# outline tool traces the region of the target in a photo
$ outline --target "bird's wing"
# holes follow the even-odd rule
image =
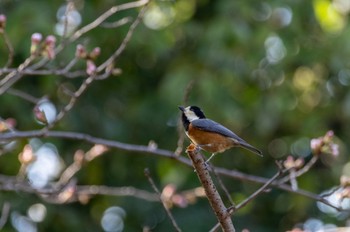
[[[194,120],[191,122],[192,126],[193,126],[201,130],[207,131],[220,134],[224,136],[228,137],[232,139],[238,144],[244,148],[245,148],[261,156],[262,156],[262,152],[248,143],[233,132],[227,128],[220,124],[216,122],[209,119],[196,119],[198,120]]]
[[[222,135],[228,137],[232,138],[238,141],[245,141],[242,139],[233,132],[227,128],[220,124],[216,122],[209,119],[196,119],[198,120],[194,120],[191,122],[192,126],[193,126],[201,130],[217,133]]]

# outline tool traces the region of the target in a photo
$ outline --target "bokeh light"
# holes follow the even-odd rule
[[[333,0],[332,3],[333,7],[338,11],[343,14],[348,14],[350,11],[350,1],[348,0]]]
[[[34,204],[31,206],[29,208],[27,212],[28,217],[33,221],[36,222],[42,222],[46,216],[47,211],[45,206],[43,204],[37,203],[39,204]]]
[[[336,226],[332,224],[324,224],[324,222],[318,219],[314,218],[311,218],[306,221],[305,222],[303,226],[304,231],[311,231],[309,232],[318,231],[335,231]]]
[[[174,21],[175,17],[175,11],[172,5],[168,4],[165,4],[159,5],[151,2],[143,18],[144,24],[149,28],[156,30],[162,29],[166,27],[172,23]]]
[[[278,138],[273,140],[269,143],[268,148],[269,153],[273,158],[277,159],[282,157],[286,155],[288,151],[288,147],[286,142],[284,139]]]
[[[255,7],[257,8],[255,14],[252,15],[255,20],[260,21],[265,21],[269,19],[272,13],[272,11],[271,7],[268,3],[258,1],[260,2],[256,2],[256,6]]]
[[[333,33],[337,33],[343,30],[346,25],[346,17],[343,15],[338,11],[339,7],[334,7],[336,6],[332,4],[332,1],[326,0],[314,0],[313,3],[316,17],[322,29],[326,32]],[[340,1],[335,5],[344,5],[342,1]]]
[[[332,205],[343,208],[345,210],[349,210],[350,208],[350,199],[346,198],[345,199],[341,199],[341,193],[343,190],[343,188],[340,188],[336,190],[331,189],[322,193],[321,195],[325,195],[325,197],[324,198],[329,201]],[[331,216],[338,217],[342,215],[342,212],[339,211],[321,202],[317,202],[317,206],[321,211],[330,215]]]
[[[15,229],[19,232],[34,232],[38,231],[37,228],[36,223],[35,223],[27,217],[22,215],[15,211],[11,214],[11,223]]]
[[[293,14],[292,13],[291,9],[288,7],[278,7],[273,10],[271,17],[274,24],[281,28],[284,27],[288,26],[292,21]]]
[[[311,151],[310,146],[310,139],[305,137],[297,140],[291,145],[291,151],[293,155],[300,157],[306,157],[306,156],[310,155]]]
[[[338,79],[341,84],[345,86],[349,86],[350,84],[350,69],[341,69],[338,74]]]
[[[68,35],[75,31],[76,28],[80,25],[82,20],[81,17],[80,13],[72,7],[70,7],[74,9],[68,9],[67,11],[67,5],[62,5],[58,10],[56,16],[58,21],[55,27],[55,31],[57,35],[63,36],[65,32]]]
[[[101,225],[104,231],[109,232],[118,232],[123,231],[124,227],[124,219],[126,215],[126,213],[124,209],[120,207],[116,206],[114,206],[105,210],[105,211],[101,220]]]
[[[47,143],[40,146],[34,153],[35,157],[35,161],[28,166],[27,171],[27,176],[29,180],[31,185],[36,188],[41,188],[45,187],[48,183],[58,177],[63,167],[63,163],[57,151],[56,147],[52,144]]]
[[[276,35],[271,35],[273,36],[269,36],[265,41],[265,43],[266,57],[269,63],[274,64],[278,63],[279,62],[285,57],[286,53],[286,49],[283,42],[280,37],[279,37]]]

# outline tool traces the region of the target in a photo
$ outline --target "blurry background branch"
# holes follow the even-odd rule
[[[187,231],[205,231],[217,223],[194,172],[191,160],[184,156],[183,148],[187,143],[182,129],[178,129],[178,105],[197,105],[203,107],[210,117],[221,122],[267,154],[261,159],[256,159],[237,149],[223,153],[208,170],[225,204],[234,214],[234,224],[237,230],[262,231],[286,231],[292,228],[309,231],[347,225],[350,206],[350,163],[345,155],[349,148],[350,126],[350,76],[348,36],[350,7],[346,0],[279,3],[275,1],[254,2],[244,1],[199,1],[195,0],[159,1],[123,1],[114,6],[108,1],[67,1],[43,2],[28,0],[19,2],[0,0],[0,171],[1,208],[0,229],[12,231],[61,230],[126,231],[167,231],[173,227]],[[143,171],[147,166],[152,174],[152,187],[148,184]],[[158,199],[171,214],[167,218]],[[160,186],[157,195],[149,191],[154,187]]]
[[[6,141],[18,139],[41,138],[57,138],[79,140],[85,141],[92,144],[98,144],[113,148],[120,149],[125,151],[141,153],[146,153],[176,160],[192,168],[192,162],[188,159],[182,156],[178,156],[171,151],[156,148],[149,146],[130,144],[120,142],[112,140],[108,140],[91,136],[91,135],[76,132],[58,131],[47,131],[39,130],[37,131],[33,131],[19,132],[21,131],[1,133],[0,136],[0,141]],[[318,195],[302,189],[295,189],[291,186],[283,183],[285,178],[275,180],[273,177],[273,183],[270,183],[270,179],[267,178],[243,173],[236,170],[230,170],[219,167],[213,167],[213,168],[217,174],[236,179],[243,181],[261,184],[269,183],[271,186],[290,192],[292,192],[323,203],[328,205],[338,210],[342,210],[341,208],[333,204],[326,199]]]

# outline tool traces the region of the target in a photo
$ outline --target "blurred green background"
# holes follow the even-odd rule
[[[175,151],[178,139],[177,126],[179,114],[177,106],[182,104],[186,88],[192,80],[194,84],[189,96],[188,104],[200,106],[209,118],[220,122],[263,151],[265,157],[259,158],[240,149],[230,150],[212,160],[215,165],[269,178],[276,172],[275,159],[284,159],[288,155],[310,159],[310,139],[324,135],[330,128],[334,131],[340,146],[340,154],[337,158],[325,157],[307,174],[298,179],[299,186],[312,192],[321,193],[339,184],[339,177],[343,174],[350,174],[348,155],[350,132],[350,61],[350,27],[348,21],[350,3],[346,0],[237,1],[179,0],[175,1],[151,1],[143,20],[136,30],[126,50],[116,62],[116,66],[122,69],[122,75],[95,82],[79,100],[76,106],[54,129],[82,132],[95,136],[129,143],[146,145],[152,140],[157,143],[159,148]],[[29,207],[36,203],[44,204],[47,211],[45,219],[36,225],[39,231],[101,231],[101,220],[104,210],[117,205],[125,210],[124,231],[141,231],[145,225],[156,231],[171,231],[172,227],[161,204],[128,197],[96,196],[86,204],[77,203],[58,205],[50,204],[32,195],[19,192],[0,192],[0,204],[6,201],[10,202],[12,211],[25,216]],[[153,191],[143,173],[144,168],[149,168],[160,188],[170,183],[175,184],[179,191],[197,187],[199,182],[192,168],[186,167],[175,161],[150,155],[112,150],[86,165],[77,175],[79,185],[133,186],[142,189]],[[321,226],[344,226],[348,224],[348,213],[322,212],[314,200],[279,190],[273,190],[257,198],[232,218],[238,232],[246,227],[251,231],[286,231],[298,225],[305,228]],[[59,10],[67,1],[50,1],[28,0],[24,1],[0,0],[0,13],[7,16],[6,30],[15,50],[13,68],[22,63],[29,54],[30,38],[33,33],[55,34],[60,42],[56,29],[59,23]],[[101,55],[95,63],[100,64],[118,47],[131,23],[118,28],[108,29],[100,27],[90,32],[66,48],[47,68],[62,67],[73,58],[76,44],[83,43],[90,50],[98,45],[101,49]],[[45,95],[60,109],[68,102],[58,89],[62,85],[77,89],[84,78],[68,79],[61,76],[27,76],[13,87],[39,98]],[[196,203],[185,208],[173,208],[174,217],[184,231],[207,231],[217,222],[206,199],[201,199]],[[0,96],[0,117],[17,119],[17,130],[41,129],[32,116],[33,104],[10,94]],[[81,17],[80,27],[92,21],[112,6],[126,1],[93,1],[75,0],[76,11]],[[79,148],[87,150],[92,146],[82,142],[58,139],[41,139],[55,145],[62,160],[67,165],[72,162],[74,152]],[[232,179],[222,178],[237,204],[260,186]],[[27,141],[23,140],[14,150],[0,156],[0,170],[2,174],[15,175],[19,167],[17,155]],[[136,17],[138,10],[134,9],[117,13],[106,21],[112,22],[127,16]],[[0,68],[6,64],[8,51],[0,39]],[[4,231],[13,231],[13,220],[5,225]],[[74,69],[85,69],[84,62],[79,62]]]

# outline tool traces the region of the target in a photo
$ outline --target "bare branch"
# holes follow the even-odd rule
[[[110,66],[114,62],[116,58],[120,56],[120,55],[125,49],[131,38],[133,33],[137,26],[140,22],[144,13],[145,12],[148,1],[141,1],[139,2],[144,2],[145,7],[143,7],[139,13],[139,14],[135,20],[131,25],[124,39],[118,49],[103,63],[98,67],[97,68],[97,72],[100,72]]]
[[[19,97],[25,100],[34,104],[37,104],[40,100],[39,98],[35,98],[35,97],[29,94],[19,90],[10,88],[10,89],[7,90],[7,93],[11,95]]]
[[[140,7],[145,5],[150,1],[146,0],[139,0],[141,1],[137,1],[123,4],[118,6],[114,6],[100,16],[92,22],[74,33],[70,38],[70,42],[72,42],[76,40],[84,34],[99,26],[102,23],[108,18],[117,12],[128,9]]]
[[[138,198],[143,199],[149,201],[159,201],[157,194],[151,193],[147,191],[135,188],[130,186],[120,187],[114,187],[94,185],[79,185],[74,189],[76,189],[73,196],[69,202],[73,202],[78,200],[80,195],[93,196],[98,195],[121,196],[125,196]],[[12,176],[0,175],[0,190],[5,191],[13,191],[18,192],[18,191],[26,193],[35,194],[42,196],[58,195],[62,189],[53,188],[54,186],[43,189],[37,189],[33,188],[30,184],[25,181],[21,181],[16,178]]]
[[[0,95],[1,95],[9,89],[14,83],[20,79],[21,75],[19,75],[21,71],[22,71],[27,67],[29,66],[32,61],[37,57],[33,55],[32,55],[26,59],[21,65],[19,65],[18,69],[15,70],[11,72],[3,78],[0,82]]]
[[[120,196],[128,196],[135,197],[137,198],[155,202],[159,201],[157,194],[151,193],[147,191],[138,189],[130,186],[131,187],[118,187],[100,186],[88,185],[86,186],[77,186],[77,194],[80,195],[99,195]]]
[[[0,33],[4,39],[6,47],[7,47],[9,53],[8,54],[8,60],[5,66],[3,67],[7,68],[5,67],[10,67],[13,61],[14,53],[14,49],[8,36],[6,32],[4,30],[3,33]]]
[[[277,172],[272,178],[256,191],[243,201],[236,206],[234,206],[234,205],[228,208],[228,211],[230,215],[242,208],[268,188],[271,184],[274,181],[283,174],[281,173],[283,172]],[[220,225],[218,224],[217,224],[209,231],[212,232],[217,231]]]
[[[170,210],[162,199],[161,193],[160,192],[150,174],[150,173],[149,169],[145,169],[144,172],[144,173],[147,178],[153,189],[157,194],[159,198],[159,199],[162,203],[165,210],[172,223],[172,224],[176,231],[180,232],[181,230],[177,224],[175,219],[172,214]]]
[[[65,12],[64,25],[62,37],[63,39],[67,36],[68,28],[68,18],[69,12],[73,10],[74,6],[74,2],[72,1],[68,1],[68,3],[67,3]]]
[[[292,173],[292,177],[294,177],[294,179],[304,174],[310,170],[318,160],[319,156],[315,155],[313,155],[309,162],[304,165],[303,168],[300,169],[296,171],[294,171],[293,175]],[[280,183],[284,183],[292,180],[291,176],[289,175],[279,180]]]
[[[37,76],[44,75],[54,75],[61,76],[69,78],[75,78],[79,77],[86,76],[86,71],[84,70],[80,70],[69,72],[69,70],[67,70],[68,65],[62,69],[56,69],[58,70],[52,69],[47,69],[35,70],[28,68],[19,72],[18,74],[25,75],[33,75]],[[4,73],[4,74],[12,72],[16,70],[17,69],[13,69],[3,68],[1,69],[0,70],[0,75]]]
[[[183,146],[185,138],[185,133],[183,132],[183,128],[181,120],[181,117],[178,117],[177,128],[178,136],[177,147],[175,151],[176,154],[179,155],[181,154],[183,150]],[[185,105],[187,105],[189,96],[192,89],[195,83],[194,79],[193,81],[192,79],[187,85],[185,90],[182,103]]]
[[[123,4],[118,6],[114,6],[104,13],[94,21],[74,33],[68,40],[69,43],[72,43],[84,34],[100,25],[102,23],[109,17],[117,12],[146,5],[148,2],[148,0],[142,0]],[[12,71],[5,77],[0,81],[0,96],[4,93],[14,84],[22,77],[24,72],[27,67],[32,71],[44,66],[49,60],[44,57],[39,61],[33,65],[29,66],[32,62],[37,56],[32,55],[25,60],[18,68]],[[98,71],[101,71],[114,61],[115,58],[125,49],[127,42],[130,38],[140,19],[139,16],[135,21],[130,30],[119,49],[102,65]],[[66,43],[62,43],[54,49],[56,55],[64,49]],[[4,73],[3,69],[0,73]],[[75,102],[75,100],[72,101]]]
[[[264,191],[278,178],[284,173],[281,172],[277,172],[272,178],[268,180],[265,184],[252,194],[246,199],[240,203],[236,206],[230,207],[229,210],[234,210],[230,213],[232,213],[238,210],[248,204],[248,203],[254,199]]]
[[[48,137],[55,138],[61,138],[85,141],[89,143],[96,144],[101,144],[109,147],[123,150],[128,151],[157,155],[162,157],[174,159],[181,163],[186,165],[192,168],[192,164],[189,159],[182,156],[178,156],[173,152],[168,150],[160,149],[156,149],[153,147],[123,143],[116,141],[99,138],[86,134],[74,132],[56,131],[50,131],[34,130],[32,131],[18,131],[12,132],[0,133],[0,141],[5,141],[23,138],[27,139],[30,138]],[[214,168],[218,174],[243,181],[260,184],[265,184],[269,179],[263,177],[247,174],[234,170],[229,170],[224,168],[216,167]],[[278,180],[271,183],[271,186],[290,192],[295,193],[314,200],[319,201],[337,210],[341,211],[342,209],[334,205],[328,201],[324,198],[316,194],[301,189],[293,190],[290,185],[284,184],[280,184]]]
[[[221,178],[217,173],[214,166],[210,164],[210,167],[213,173],[221,188],[224,192],[228,200],[230,201],[231,205],[235,205],[234,204],[233,200],[228,190],[224,184]]]
[[[69,103],[65,106],[61,110],[57,115],[54,121],[45,128],[43,128],[47,130],[51,128],[65,116],[67,112],[71,110],[74,106],[79,97],[84,93],[93,81],[96,75],[91,75],[93,76],[90,76],[83,82],[78,90],[74,93],[70,99]]]
[[[104,22],[102,25],[101,23],[101,27],[108,28],[116,28],[124,25],[132,21],[132,17],[127,17],[123,18],[115,22]]]
[[[194,167],[197,175],[204,189],[205,189],[206,195],[213,210],[224,232],[230,231],[234,232],[235,230],[232,221],[228,212],[215,186],[211,178],[208,170],[204,160],[202,156],[199,151],[195,145],[191,144],[187,149],[187,153],[192,161]]]
[[[2,208],[1,216],[0,221],[0,230],[4,227],[8,219],[11,207],[11,206],[9,202],[5,202]]]

